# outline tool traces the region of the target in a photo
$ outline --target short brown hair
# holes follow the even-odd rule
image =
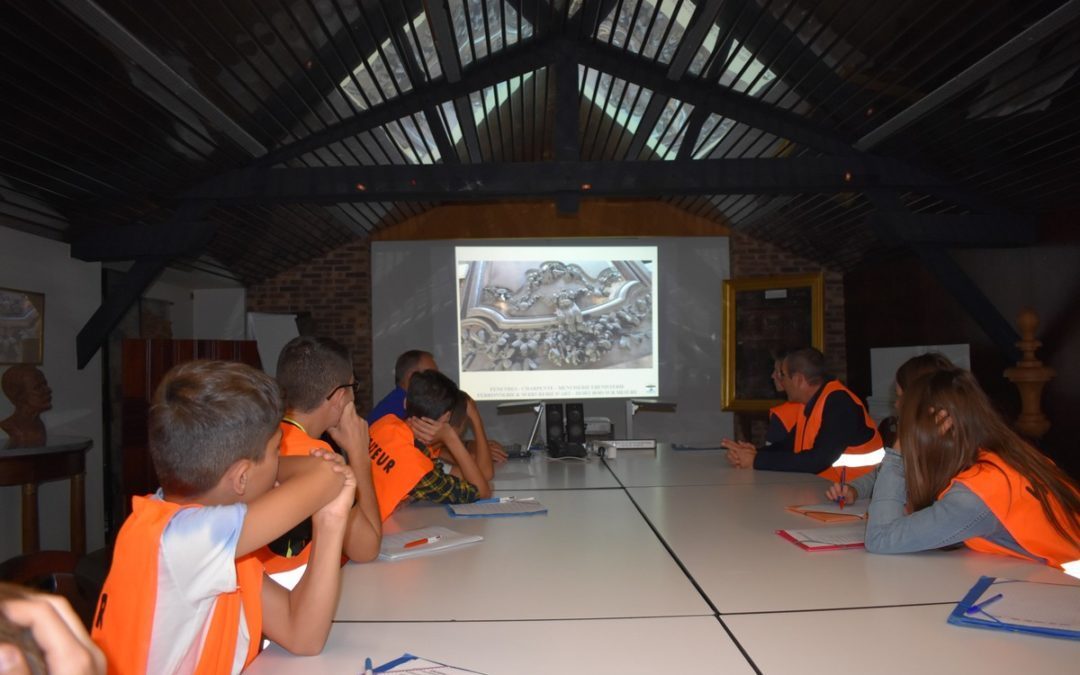
[[[788,352],[784,359],[789,377],[794,373],[801,373],[809,384],[813,385],[821,383],[825,378],[824,355],[818,349],[811,347],[806,347]]]
[[[283,412],[279,385],[266,374],[242,363],[204,360],[185,363],[170,369],[156,390],[149,416],[149,449],[160,484],[167,493],[184,496],[199,495],[214,487],[232,464],[241,459],[262,461],[266,444],[277,429]]]
[[[352,363],[348,349],[336,341],[329,338],[309,336],[300,336],[288,341],[278,357],[276,377],[283,390],[287,408],[309,413],[320,406],[335,388],[348,384],[353,376]]]
[[[433,355],[428,351],[414,349],[403,353],[396,359],[394,374],[396,386],[401,386],[407,375],[415,370],[422,358],[426,356],[433,359]]]

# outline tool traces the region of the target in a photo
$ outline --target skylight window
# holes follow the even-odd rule
[[[693,17],[696,4],[689,0],[627,0],[614,8],[598,27],[597,39],[668,65]],[[632,133],[636,132],[651,94],[640,97],[628,96],[622,97],[611,87],[628,85],[608,75],[581,68],[579,72],[584,95],[614,120]],[[731,42],[725,53],[715,55],[724,69],[718,78],[719,84],[753,96],[764,90],[775,78],[775,74],[737,42]],[[671,99],[661,113],[646,143],[661,159],[674,160],[683,141],[685,127],[694,107]],[[694,151],[694,157],[707,157],[733,125],[733,121],[713,116],[705,126],[701,138],[707,141]],[[717,46],[721,32],[719,26],[713,25],[687,70],[691,75],[700,76]]]
[[[487,2],[483,0],[449,0],[450,14],[458,47],[458,53],[462,66],[467,66],[475,60],[480,60],[486,57],[533,35],[533,27],[507,2]]]
[[[533,28],[510,4],[481,0],[448,0],[461,65],[466,66],[533,35]],[[414,89],[406,65],[392,40],[388,39],[338,85],[360,110],[366,110]],[[428,124],[441,122],[428,120],[422,113],[395,121],[383,127],[407,163],[430,164],[442,160]],[[444,73],[426,15],[422,11],[400,30],[408,49],[411,63],[425,79],[437,79]],[[533,77],[533,72],[485,89],[470,96],[475,124],[480,125],[491,111],[496,110],[527,81]],[[457,144],[462,138],[462,130],[453,105],[445,103],[442,108],[451,142]]]

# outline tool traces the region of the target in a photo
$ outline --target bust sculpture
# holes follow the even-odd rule
[[[20,364],[8,368],[0,379],[0,388],[15,407],[13,414],[0,422],[0,428],[9,436],[8,447],[34,447],[46,445],[46,429],[39,415],[52,407],[51,390],[43,373],[34,366]]]

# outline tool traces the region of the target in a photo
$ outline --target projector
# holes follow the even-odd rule
[[[585,417],[585,435],[602,435],[612,433],[612,424],[609,418],[603,417]]]

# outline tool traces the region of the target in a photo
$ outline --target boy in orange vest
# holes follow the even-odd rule
[[[406,399],[407,418],[403,420],[393,415],[385,415],[370,427],[370,454],[373,478],[382,519],[386,519],[401,502],[408,500],[431,501],[441,503],[467,503],[491,496],[491,486],[486,476],[492,475],[492,457],[487,444],[478,444],[475,458],[465,447],[460,438],[467,415],[466,396],[452,380],[437,371],[429,370],[412,375]],[[434,460],[430,447],[419,438],[426,438],[438,443],[453,457],[455,465],[453,472],[446,472],[441,462]]]
[[[282,403],[278,385],[268,376],[244,364],[196,360],[171,369],[156,390],[149,418],[149,449],[161,486],[157,494],[133,498],[133,511],[117,535],[113,563],[94,616],[91,636],[106,654],[109,673],[238,673],[256,657],[263,634],[293,653],[311,655],[322,651],[339,595],[341,547],[356,487],[352,471],[333,456],[278,457]],[[316,535],[304,578],[291,593],[267,578],[255,552],[310,515]]]
[[[281,456],[307,456],[317,449],[332,454],[331,445],[319,439],[326,432],[344,452],[356,478],[357,500],[351,511],[343,545],[344,555],[355,562],[369,562],[378,556],[381,540],[381,522],[368,459],[368,424],[355,411],[355,391],[358,384],[353,374],[351,357],[346,347],[331,339],[300,335],[286,344],[278,358],[276,379],[284,391],[286,408],[280,427],[282,433]],[[306,522],[259,553],[268,572],[275,573],[296,569],[306,564],[310,549],[310,524]]]

